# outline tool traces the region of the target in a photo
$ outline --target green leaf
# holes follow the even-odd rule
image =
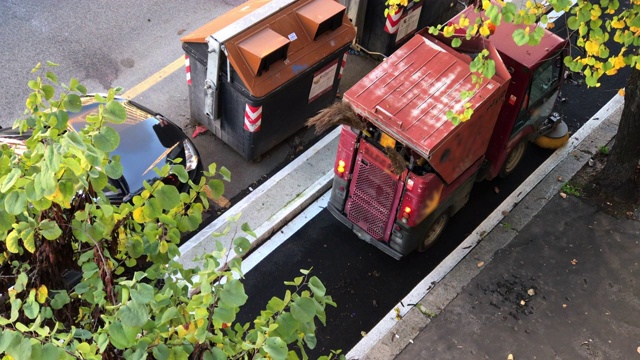
[[[206,351],[203,356],[203,360],[227,360],[228,358],[226,354],[225,354],[223,350],[217,347],[213,347],[212,349]]]
[[[576,30],[580,27],[581,23],[576,16],[570,16],[567,21],[567,26],[572,30]]]
[[[9,349],[17,347],[21,339],[21,335],[17,332],[6,329],[0,333],[0,354],[3,353]]]
[[[514,31],[512,36],[515,42],[518,46],[526,45],[529,41],[529,35],[525,33],[524,29],[518,29]]]
[[[266,341],[264,348],[271,357],[272,359],[277,360],[285,360],[288,352],[287,344],[281,339],[277,337],[269,337]]]
[[[222,180],[218,179],[213,179],[208,182],[208,186],[211,191],[211,197],[214,199],[219,199],[222,195],[224,192],[224,184]]]
[[[21,233],[21,236],[23,240],[23,245],[25,249],[31,253],[35,253],[35,248],[34,233],[33,229],[29,228]]]
[[[241,256],[247,253],[251,246],[250,242],[247,238],[243,237],[238,237],[233,240],[234,250],[237,254]]]
[[[40,234],[48,240],[54,240],[58,238],[62,233],[62,232],[57,223],[48,219],[41,222],[39,226]]]
[[[27,338],[22,338],[20,342],[17,345],[7,349],[6,354],[10,356],[16,360],[28,360],[31,358],[32,346],[30,340]]]
[[[63,104],[66,110],[67,110],[71,112],[78,112],[82,110],[82,104],[81,99],[78,95],[74,94],[68,94],[66,98],[64,99]]]
[[[24,313],[28,318],[32,320],[36,318],[40,310],[40,307],[38,303],[34,300],[27,300],[23,305],[23,309]]]
[[[176,165],[171,168],[172,172],[177,176],[180,181],[180,182],[185,183],[189,180],[189,176],[184,166],[180,165]]]
[[[161,207],[166,210],[170,210],[179,204],[180,200],[180,195],[177,189],[173,186],[169,185],[164,185],[154,192],[154,196],[159,202]]]
[[[46,73],[46,78],[50,80],[52,82],[56,84],[58,83],[58,81],[57,77],[54,72],[48,71]]]
[[[139,237],[131,237],[127,239],[127,242],[125,246],[127,253],[133,258],[138,258],[144,254],[144,244],[141,238]]]
[[[20,169],[14,167],[9,174],[8,174],[3,182],[1,189],[0,187],[0,192],[5,193],[13,186],[20,177],[22,173]]]
[[[248,297],[245,292],[243,284],[237,279],[233,279],[224,284],[222,289],[220,293],[220,298],[221,302],[227,305],[235,307],[239,307],[245,304]]]
[[[5,198],[4,204],[6,210],[9,214],[16,215],[21,214],[26,208],[27,201],[26,197],[26,193],[24,191],[12,190]]]
[[[451,42],[451,47],[455,48],[459,47],[462,43],[462,40],[459,38],[454,38]]]
[[[62,308],[62,307],[70,302],[70,299],[66,291],[62,290],[61,291],[57,291],[54,297],[51,302],[51,307],[56,310],[58,310]]]
[[[326,293],[326,289],[322,282],[316,277],[314,276],[310,278],[309,283],[309,288],[313,291],[314,295],[321,297],[323,297]]]
[[[222,166],[219,171],[220,175],[222,176],[225,181],[231,181],[231,173],[226,167]]]
[[[65,354],[66,354],[62,348],[56,346],[51,343],[45,343],[42,349],[42,359],[53,360],[63,359],[66,358]]]
[[[112,123],[116,124],[120,124],[125,122],[127,118],[126,110],[124,106],[121,102],[114,100],[107,102],[104,108],[104,112],[103,112],[105,119]]]
[[[14,216],[3,211],[0,211],[0,233],[3,233],[7,231],[12,228],[12,225],[15,221],[15,216]]]
[[[120,308],[116,314],[124,326],[129,327],[140,327],[144,326],[149,319],[149,315],[147,309],[144,305],[140,304],[135,301],[129,301],[126,305]]]
[[[136,337],[140,330],[139,328],[131,327],[125,327],[121,322],[115,322],[110,325],[108,329],[108,333],[110,337],[110,341],[113,346],[120,350],[124,350],[132,346],[136,343]]]
[[[116,130],[108,126],[103,126],[98,133],[94,135],[93,140],[94,146],[99,150],[105,152],[111,152],[115,150],[118,146],[120,141],[120,136]]]
[[[146,304],[150,303],[153,299],[155,293],[154,289],[151,285],[143,283],[137,284],[135,289],[131,289],[131,299],[140,304]]]
[[[316,309],[315,304],[311,298],[305,297],[301,297],[293,301],[291,305],[291,313],[294,318],[301,323],[305,323],[311,321],[314,317],[316,313]]]
[[[112,179],[118,179],[122,176],[123,172],[123,168],[120,162],[118,161],[112,161],[107,164],[105,168],[105,172],[108,177]]]
[[[222,326],[222,324],[228,324],[232,323],[235,319],[236,314],[233,308],[225,306],[219,306],[215,308],[213,313],[212,320],[217,326]]]
[[[253,237],[257,237],[256,233],[252,230],[249,224],[245,222],[241,226],[241,230],[247,234],[253,236]]]
[[[306,344],[309,348],[313,350],[316,347],[317,343],[317,339],[315,335],[313,334],[305,334],[304,336],[304,340]]]
[[[169,307],[162,315],[160,324],[165,324],[178,317],[179,315],[178,310],[174,307]]]
[[[167,360],[169,359],[170,351],[168,347],[164,344],[163,345],[162,343],[157,346],[153,348],[152,352],[156,360]]]
[[[42,90],[46,100],[49,100],[54,96],[55,92],[53,86],[46,84],[42,86]]]
[[[73,145],[82,150],[86,149],[86,146],[81,137],[76,131],[69,131],[64,135]]]

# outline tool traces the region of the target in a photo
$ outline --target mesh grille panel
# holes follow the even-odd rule
[[[382,240],[385,232],[385,227],[389,219],[391,210],[393,206],[396,182],[392,176],[376,166],[362,161],[358,161],[358,168],[355,172],[357,175],[354,180],[355,184],[348,202],[346,210],[348,219],[359,226],[366,231],[373,237],[378,240]]]

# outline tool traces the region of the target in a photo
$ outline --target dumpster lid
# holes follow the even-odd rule
[[[251,0],[219,16],[213,20],[181,38],[181,42],[206,43],[206,39],[213,34],[229,26],[267,4],[272,2],[272,0]],[[285,0],[287,5],[296,0]]]
[[[346,7],[333,0],[249,0],[247,3],[214,20],[181,39],[184,43],[193,42],[218,42],[223,46],[228,60],[252,96],[263,97],[306,70],[336,54],[338,50],[346,46],[355,38],[356,32],[346,15]]]
[[[346,92],[344,96],[358,114],[365,117],[383,131],[411,148],[427,159],[435,155],[438,160],[430,162],[447,182],[453,181],[463,170],[465,164],[456,164],[454,169],[438,156],[449,148],[460,146],[457,142],[473,142],[474,146],[464,161],[473,162],[483,155],[491,135],[497,116],[510,76],[494,47],[488,41],[483,45],[477,42],[478,49],[487,48],[496,64],[496,73],[492,79],[485,79],[480,87],[470,99],[462,100],[459,96],[461,92],[475,90],[469,65],[472,57],[454,50],[436,38],[425,34],[415,36]],[[447,110],[461,112],[466,102],[470,102],[472,110],[483,109],[475,112],[473,118],[457,126],[445,117]],[[477,134],[477,126],[489,128]]]

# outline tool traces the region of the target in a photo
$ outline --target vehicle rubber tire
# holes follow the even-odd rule
[[[437,217],[431,225],[428,230],[423,241],[419,244],[418,248],[418,252],[423,252],[433,245],[440,236],[448,223],[449,219],[448,213],[444,212]]]
[[[499,174],[499,178],[504,178],[513,172],[521,161],[524,156],[528,144],[528,140],[522,140],[511,150],[505,161]]]

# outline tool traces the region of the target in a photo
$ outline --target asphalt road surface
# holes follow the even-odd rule
[[[173,0],[107,1],[80,2],[65,0],[52,2],[29,0],[5,0],[0,3],[0,37],[2,44],[0,55],[0,81],[4,89],[0,96],[0,126],[7,127],[23,114],[26,97],[29,93],[28,81],[41,74],[30,72],[38,62],[52,61],[61,65],[54,70],[61,82],[67,83],[74,76],[92,92],[104,92],[111,87],[121,86],[127,91],[161,71],[170,64],[179,64],[177,68],[133,98],[143,105],[166,116],[183,128],[189,136],[195,128],[189,117],[189,92],[185,75],[181,37],[245,1],[239,0],[194,0],[186,2]],[[312,130],[304,130],[263,156],[261,162],[249,163],[243,160],[240,155],[209,133],[198,136],[194,141],[206,166],[214,162],[231,170],[232,182],[226,185],[225,197],[232,200],[240,197],[304,149],[300,146],[316,138]],[[220,207],[229,206],[229,203],[221,202]]]

